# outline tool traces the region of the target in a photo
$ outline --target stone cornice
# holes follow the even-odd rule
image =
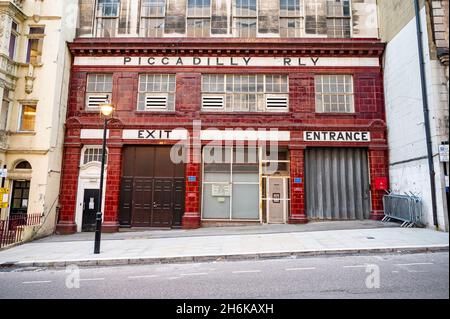
[[[5,13],[13,17],[15,17],[23,21],[27,20],[27,16],[21,9],[11,2],[0,2],[0,14]]]
[[[193,55],[202,54],[222,56],[232,55],[237,56],[255,55],[262,56],[310,56],[349,57],[381,57],[386,45],[378,39],[320,39],[316,38],[284,39],[262,38],[254,39],[222,38],[218,39],[214,38],[160,38],[156,39],[140,38],[79,38],[69,44],[70,51],[76,56],[103,56],[126,55],[130,56],[149,55]]]

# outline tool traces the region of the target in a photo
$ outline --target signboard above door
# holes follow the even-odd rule
[[[304,141],[327,142],[371,142],[371,137],[370,132],[350,131],[304,131]]]

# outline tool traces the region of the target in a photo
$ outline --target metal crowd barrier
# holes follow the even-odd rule
[[[385,222],[389,221],[393,219],[403,221],[401,227],[412,227],[416,225],[421,227],[422,223],[422,202],[421,198],[412,193],[409,194],[405,193],[405,195],[394,194],[391,192],[383,197],[383,202],[384,206],[385,216],[382,221]]]

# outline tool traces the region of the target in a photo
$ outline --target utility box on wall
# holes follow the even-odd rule
[[[375,190],[388,190],[388,181],[387,177],[379,177],[375,178]]]

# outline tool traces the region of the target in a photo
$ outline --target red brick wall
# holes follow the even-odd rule
[[[371,168],[372,185],[375,176],[387,176],[387,152],[378,150],[386,147],[386,134],[382,76],[380,68],[307,68],[289,69],[279,70],[259,68],[240,70],[229,68],[218,69],[214,68],[117,68],[73,67],[69,96],[68,125],[69,130],[73,126],[92,129],[102,129],[102,122],[97,112],[84,112],[86,81],[88,72],[113,72],[114,89],[112,99],[117,108],[116,116],[124,129],[149,128],[163,128],[167,129],[180,127],[191,128],[193,120],[201,120],[203,129],[210,127],[223,128],[275,128],[292,131],[291,150],[291,177],[303,177],[304,167],[304,148],[312,146],[361,147],[371,148],[369,155]],[[290,113],[204,113],[200,112],[201,98],[201,72],[232,73],[284,73],[289,75],[290,99]],[[314,75],[321,73],[337,74],[341,73],[354,74],[355,114],[323,114],[315,113],[315,96]],[[176,111],[167,113],[163,112],[146,113],[136,111],[139,72],[177,73]],[[66,154],[63,166],[63,181],[67,177],[70,182],[62,188],[60,224],[67,220],[74,223],[77,178],[81,143],[97,144],[101,141],[82,141],[73,134],[67,134],[65,143],[78,144],[77,151],[71,151],[70,156]],[[111,147],[108,166],[107,191],[105,221],[113,229],[117,226],[121,160],[120,147]],[[196,182],[186,181],[186,192],[185,215],[183,219],[183,228],[194,228],[200,226],[200,204],[201,166],[199,162],[186,165],[186,177],[193,176],[197,178]],[[301,133],[305,130],[348,130],[371,131],[373,141],[365,144],[349,143],[330,144],[326,143],[304,143]],[[305,214],[304,185],[292,184],[292,198],[290,222],[302,222],[306,220]],[[382,192],[372,191],[372,218],[378,219],[383,210],[381,202]],[[114,143],[124,145],[119,132]],[[147,140],[134,143],[148,144]],[[190,154],[198,157],[200,154]]]
[[[80,146],[66,146],[64,150],[63,161],[62,175],[60,193],[60,208],[57,227],[56,230],[58,234],[63,234],[76,232],[75,216],[76,202],[78,182],[79,166],[81,151]]]
[[[374,186],[375,184],[375,179],[378,177],[384,177],[388,178],[389,176],[388,159],[387,150],[370,149],[369,152],[370,179],[371,189],[371,197],[372,209],[370,218],[376,220],[381,220],[384,216],[384,211],[382,199],[385,194],[384,190],[375,190]]]
[[[118,231],[119,226],[119,222],[118,218],[119,214],[120,186],[121,181],[122,153],[122,147],[108,146],[107,179],[105,197],[104,222],[102,227],[104,232],[111,232]]]
[[[304,149],[296,149],[290,148],[290,156],[291,164],[290,162],[291,192],[291,207],[289,219],[289,223],[307,223],[307,218],[305,213],[305,209],[304,174]],[[301,183],[296,183],[295,178],[301,178]]]

